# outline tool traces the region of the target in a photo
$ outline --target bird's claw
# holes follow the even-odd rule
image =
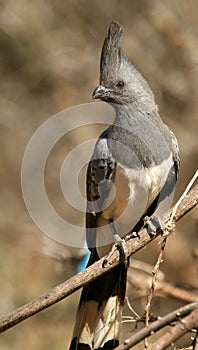
[[[109,258],[112,254],[114,251],[116,247],[119,252],[120,254],[120,261],[123,262],[124,262],[125,266],[128,267],[128,260],[126,243],[125,239],[122,239],[117,233],[113,222],[111,221],[109,221],[110,228],[114,239],[115,244],[113,246],[111,250],[106,257],[103,262],[103,268],[108,262]]]
[[[164,234],[163,233],[163,232],[160,220],[158,217],[154,216],[150,217],[146,216],[144,219],[144,226],[147,230],[147,232],[152,239],[158,233]]]
[[[120,260],[123,261],[126,267],[128,266],[128,259],[127,252],[126,241],[119,236],[120,235],[116,235],[114,236],[115,238],[115,245],[118,250],[120,254]]]

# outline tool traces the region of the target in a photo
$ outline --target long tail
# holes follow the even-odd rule
[[[83,289],[76,317],[76,321],[74,329],[73,338],[70,346],[70,350],[112,350],[119,344],[122,308],[125,296],[126,286],[126,279],[127,269],[125,264],[121,264],[104,275],[98,278],[85,287]],[[88,266],[95,262],[98,258],[96,250],[93,250],[89,261]]]

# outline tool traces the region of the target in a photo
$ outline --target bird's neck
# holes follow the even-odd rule
[[[158,110],[156,105],[151,105],[149,110],[147,103],[147,108],[144,108],[144,106],[139,104],[114,104],[113,107],[115,111],[115,115],[114,124],[130,130],[134,128],[134,126],[138,124],[138,123],[142,123],[145,119],[149,121],[149,120],[153,123],[160,127],[163,123],[159,115]]]

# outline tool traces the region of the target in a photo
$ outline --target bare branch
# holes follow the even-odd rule
[[[47,292],[32,301],[8,314],[0,319],[0,333],[10,328],[24,320],[54,304],[75,292],[77,290],[84,286],[111,269],[120,263],[120,256],[117,250],[108,258],[108,264],[103,268],[104,257],[85,270]],[[173,219],[176,222],[181,218],[189,211],[197,205],[198,201],[198,184],[187,194],[176,210]],[[136,252],[153,240],[158,234],[154,237],[151,238],[147,233],[145,229],[140,230],[140,237],[129,239],[126,243],[128,255],[129,256]],[[172,211],[170,210],[165,217],[164,224],[168,222]],[[169,226],[169,232],[172,230]]]
[[[175,227],[174,223],[178,221],[192,209],[198,204],[198,185],[197,185],[183,198],[178,207],[174,206],[169,212],[169,215],[165,215],[167,216],[165,217],[162,225],[164,233],[164,236],[168,236],[170,234],[174,231]],[[192,201],[190,200],[189,202],[189,196],[191,197]],[[172,216],[173,211],[174,211],[174,215]]]
[[[193,329],[198,327],[198,308],[195,309],[195,310],[190,313],[190,315],[189,315],[180,321],[177,324],[161,337],[154,343],[150,345],[148,349],[151,350],[164,350],[178,339]]]
[[[194,302],[194,301],[198,300],[198,293],[189,291],[179,287],[176,287],[170,283],[163,281],[158,275],[158,280],[157,285],[155,289],[155,295],[157,295],[163,297],[169,297],[188,303]],[[129,267],[127,275],[127,281],[133,286],[137,289],[141,290],[140,291],[141,296],[143,295],[147,295],[149,289],[151,284],[151,277],[150,272],[146,273],[140,270],[141,266],[141,263],[139,269],[134,268],[136,269],[135,273],[134,274],[134,269]]]
[[[166,282],[159,282],[156,290],[158,295],[164,296],[168,297],[168,296],[181,301],[186,302],[192,302],[198,300],[198,293],[196,293],[186,290],[182,288],[176,287]]]
[[[197,170],[194,175],[192,179],[190,181],[182,195],[174,206],[171,214],[170,220],[172,221],[176,212],[176,211],[180,204],[183,200],[189,191],[192,187],[195,181],[197,180],[198,176],[198,170]]]
[[[142,329],[138,331],[123,343],[114,350],[127,350],[131,348],[146,338],[152,335],[156,332],[160,330],[162,328],[167,325],[169,325],[174,321],[178,320],[187,315],[190,313],[189,318],[188,320],[184,319],[181,321],[173,329],[178,326],[178,328],[182,327],[182,331],[184,332],[183,328],[187,329],[187,332],[193,328],[196,324],[197,321],[198,323],[198,302],[194,302],[194,303],[189,304],[182,307],[160,318],[156,321],[152,323],[147,327],[145,327]],[[154,344],[149,347],[149,350],[160,350],[157,348],[151,348]],[[178,335],[179,330],[175,331],[174,332],[174,336]],[[194,314],[190,312],[195,311],[197,312]],[[186,333],[183,333],[179,335],[181,336]],[[163,337],[167,337],[167,333]],[[196,320],[195,316],[196,314],[197,318]],[[171,342],[174,341],[173,339]],[[170,332],[172,335],[171,331]]]

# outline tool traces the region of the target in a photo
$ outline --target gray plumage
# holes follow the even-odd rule
[[[162,201],[172,193],[176,182],[179,165],[179,156],[177,140],[173,133],[162,121],[159,115],[157,106],[152,92],[146,81],[121,51],[119,45],[122,34],[122,29],[119,24],[112,22],[105,38],[101,55],[100,70],[100,85],[93,91],[93,98],[99,98],[111,104],[115,111],[115,119],[112,125],[102,133],[97,142],[87,172],[87,212],[86,216],[87,238],[87,243],[92,253],[88,266],[108,252],[111,248],[113,241],[111,229],[111,223],[120,237],[124,236],[133,229],[140,229],[145,215],[151,216]],[[119,343],[120,332],[121,311],[125,296],[127,267],[122,263],[104,276],[99,278],[84,288],[82,294],[77,314],[76,323],[70,350],[91,349],[111,350]]]

